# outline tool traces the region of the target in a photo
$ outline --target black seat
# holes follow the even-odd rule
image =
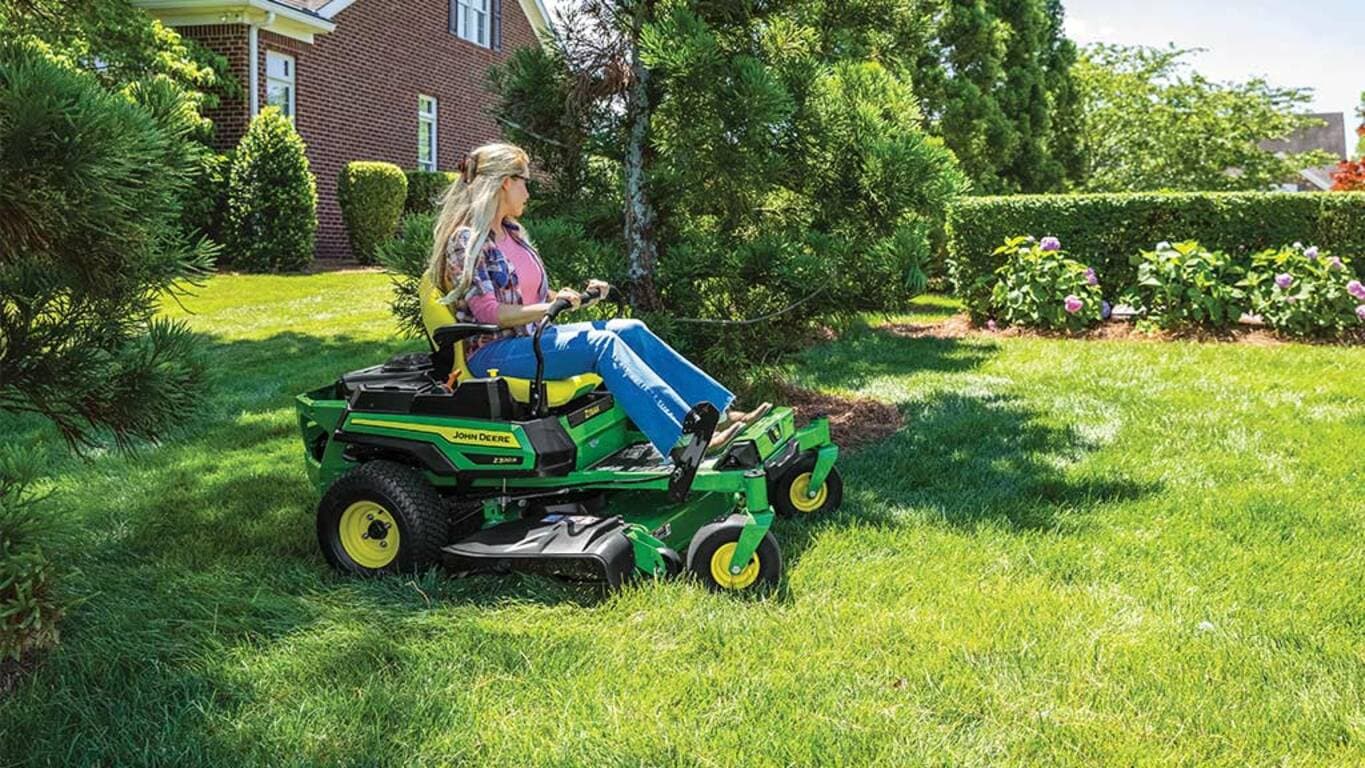
[[[490,324],[466,323],[456,323],[439,327],[432,335],[432,341],[438,351],[449,345],[453,345],[467,338],[478,335],[495,334],[501,330],[498,325]]]

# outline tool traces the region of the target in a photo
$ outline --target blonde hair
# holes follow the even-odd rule
[[[472,232],[466,241],[462,257],[463,267],[458,285],[452,286],[444,301],[462,299],[473,278],[474,264],[487,240],[502,199],[502,182],[506,177],[529,174],[529,157],[523,149],[511,144],[495,143],[481,146],[468,153],[460,165],[460,176],[443,194],[440,213],[435,224],[433,249],[428,268],[428,278],[444,291],[448,243],[462,229],[467,228]]]

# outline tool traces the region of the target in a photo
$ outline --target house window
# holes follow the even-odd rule
[[[491,19],[490,6],[491,0],[453,0],[451,8],[452,16],[452,31],[459,37],[484,47],[491,47],[490,42]]]
[[[268,105],[278,107],[284,115],[293,121],[295,113],[295,62],[292,56],[272,51],[266,51],[266,100]]]
[[[433,96],[418,95],[418,168],[427,171],[435,171],[437,167],[437,101]]]

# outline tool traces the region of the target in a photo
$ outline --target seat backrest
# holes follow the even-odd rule
[[[444,294],[425,272],[419,282],[418,288],[421,316],[425,332],[430,343],[435,349],[434,333],[437,329],[458,322],[454,309],[449,305],[439,302]],[[463,340],[454,345],[453,370],[458,371],[460,379],[472,378],[466,364]]]

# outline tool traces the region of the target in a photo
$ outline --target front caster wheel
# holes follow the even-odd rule
[[[777,586],[782,574],[782,561],[778,545],[771,532],[767,532],[747,564],[736,572],[730,566],[744,523],[736,521],[723,521],[705,526],[699,530],[690,543],[687,556],[687,570],[713,591],[754,591]]]
[[[820,489],[814,494],[810,493],[810,484],[816,460],[814,455],[806,455],[785,471],[769,489],[769,499],[775,511],[782,517],[809,517],[832,512],[838,508],[842,501],[843,485],[841,476],[837,467],[832,467]]]

